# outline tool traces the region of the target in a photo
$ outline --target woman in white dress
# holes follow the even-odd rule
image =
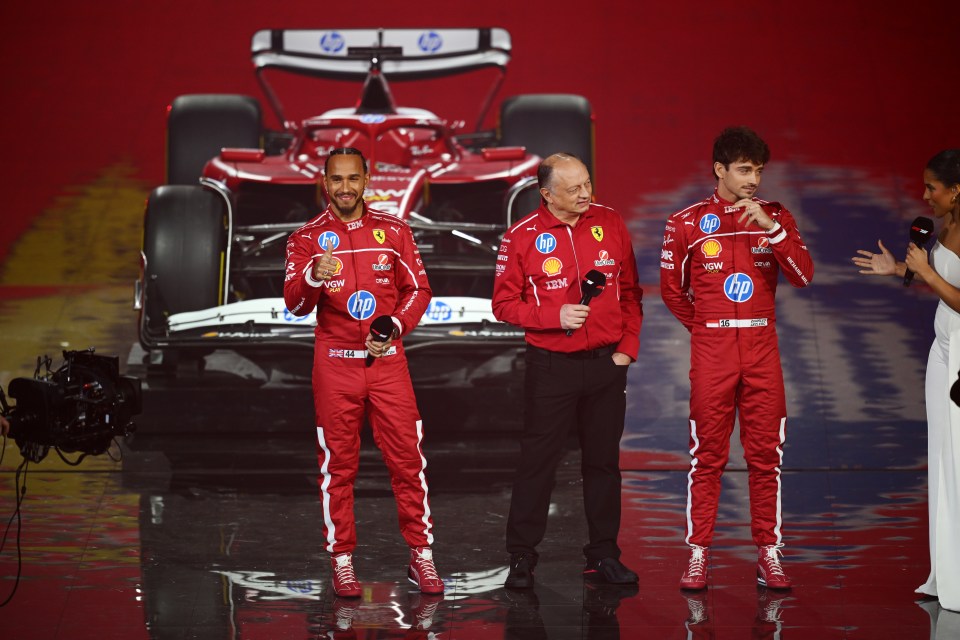
[[[960,148],[940,152],[930,160],[923,174],[925,188],[923,198],[930,206],[934,217],[942,222],[935,244],[930,253],[912,243],[908,245],[905,261],[899,263],[879,240],[880,254],[859,249],[853,260],[863,274],[904,276],[906,269],[913,271],[916,279],[924,281],[940,298],[935,318],[935,339],[931,347],[926,372],[926,404],[928,424],[928,476],[931,570],[927,581],[915,591],[938,598],[943,609],[960,611],[960,407],[950,400],[950,390],[960,371]]]

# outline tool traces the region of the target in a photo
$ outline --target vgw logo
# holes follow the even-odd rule
[[[365,320],[369,318],[374,314],[376,307],[376,302],[375,298],[370,292],[363,290],[359,290],[350,296],[347,302],[347,308],[348,312],[354,319],[361,320]]]
[[[439,301],[431,301],[426,314],[431,321],[442,322],[450,320],[452,316],[452,308],[446,303]]]
[[[724,292],[727,298],[732,301],[737,303],[741,303],[750,299],[754,291],[754,285],[751,278],[747,275],[739,272],[732,274],[725,279],[724,284]]]
[[[542,254],[547,254],[552,252],[556,248],[557,244],[556,238],[551,233],[542,233],[537,237],[535,245],[538,252]]]
[[[326,33],[320,38],[320,46],[323,51],[327,53],[338,53],[345,47],[345,40],[342,35],[335,31]]]
[[[431,31],[427,31],[420,35],[418,41],[418,45],[421,50],[426,53],[435,53],[440,50],[443,44],[442,37],[437,32]]]

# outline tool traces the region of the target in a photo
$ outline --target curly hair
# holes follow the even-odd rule
[[[760,165],[766,165],[770,158],[770,150],[766,143],[751,129],[745,126],[735,126],[724,129],[715,139],[713,147],[713,163],[719,162],[728,168],[731,163],[744,160]],[[717,178],[716,172],[712,174]]]

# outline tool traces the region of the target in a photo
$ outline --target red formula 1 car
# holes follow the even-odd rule
[[[252,57],[258,80],[281,129],[266,130],[258,100],[238,95],[186,95],[173,100],[167,119],[167,185],[154,189],[146,204],[140,280],[136,283],[135,306],[139,311],[139,338],[152,363],[159,366],[186,353],[207,353],[217,348],[248,350],[294,345],[312,346],[315,314],[302,319],[287,312],[282,297],[285,243],[289,234],[326,206],[326,195],[318,184],[327,154],[336,147],[357,146],[368,158],[371,177],[365,197],[369,205],[402,218],[413,227],[435,296],[419,327],[404,341],[408,353],[459,345],[457,352],[522,346],[522,331],[493,319],[490,300],[499,240],[509,224],[538,206],[536,171],[540,156],[560,150],[573,152],[592,165],[593,131],[591,107],[585,98],[573,95],[519,95],[501,102],[497,129],[483,127],[510,60],[510,33],[498,28],[452,29],[261,30],[252,37]],[[476,99],[481,104],[476,126],[470,130],[462,120],[447,120],[424,108],[398,106],[394,88],[403,86],[422,105],[432,97]],[[284,87],[308,104],[306,115],[295,118],[278,97]],[[354,105],[317,111],[316,105],[329,103],[348,85]],[[492,86],[487,92],[463,76],[492,75]],[[439,80],[461,82],[453,91],[439,92],[427,87]],[[320,82],[334,89],[306,91],[302,85]]]

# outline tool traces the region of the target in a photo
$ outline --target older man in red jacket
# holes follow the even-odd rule
[[[637,358],[642,317],[641,296],[633,247],[622,217],[613,209],[592,203],[592,183],[585,165],[573,155],[558,153],[543,160],[538,173],[542,206],[507,230],[499,251],[493,298],[493,313],[500,320],[524,328],[527,343],[523,434],[521,440],[521,456],[513,488],[505,542],[511,556],[510,571],[504,586],[511,588],[532,588],[538,556],[536,548],[545,534],[551,491],[566,436],[576,430],[581,446],[584,501],[589,531],[584,578],[610,583],[631,585],[639,577],[621,563],[618,542],[621,488],[619,445],[624,426],[627,368]],[[602,273],[606,284],[601,294],[584,303],[583,281],[589,270]]]

